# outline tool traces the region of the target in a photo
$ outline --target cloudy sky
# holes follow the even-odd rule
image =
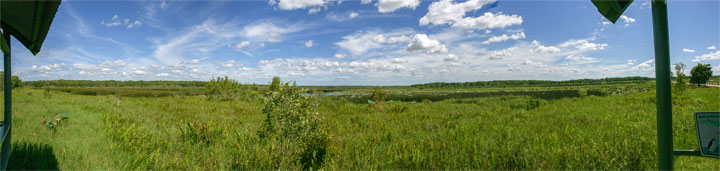
[[[110,1],[64,1],[59,9],[40,54],[33,56],[13,39],[13,72],[24,80],[67,79],[111,80],[208,80],[214,76],[226,76],[248,83],[267,83],[274,76],[296,81],[302,85],[403,85],[416,83],[530,79],[557,80],[630,76],[654,76],[653,42],[650,0],[636,0],[616,23],[610,23],[600,15],[589,0],[571,1],[541,1],[443,0],[439,1],[393,0],[334,1],[322,0],[271,0],[267,1]],[[720,12],[720,1],[672,1],[668,2],[671,63],[682,62],[692,67],[698,63],[709,63],[714,66],[714,72],[720,73]]]

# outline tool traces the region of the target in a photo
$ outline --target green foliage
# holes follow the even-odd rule
[[[690,82],[699,86],[702,84],[705,84],[709,80],[712,75],[712,68],[710,64],[702,64],[698,63],[698,65],[692,68],[690,74],[691,72]]]
[[[11,82],[12,88],[18,88],[22,86],[23,84],[21,78],[20,80],[18,76],[11,76]],[[0,72],[0,82],[2,82],[4,79],[4,72]],[[4,91],[4,84],[5,83],[0,83],[0,91]]]
[[[269,87],[269,91],[277,91],[277,90],[279,87],[281,83],[281,79],[279,77],[275,76],[276,77],[273,77]]]
[[[310,170],[319,169],[328,153],[330,142],[330,138],[326,126],[319,115],[312,106],[309,96],[305,96],[305,91],[297,87],[295,83],[292,84],[279,82],[278,87],[267,93],[264,102],[264,107],[262,111],[266,116],[262,131],[258,133],[261,138],[267,139],[269,143],[274,144],[271,156],[273,156],[274,160],[275,169],[290,167],[296,165],[296,160],[304,170],[312,169]]]
[[[686,65],[681,62],[674,65],[676,81],[675,79],[675,88],[676,92],[684,92],[686,88],[686,80],[685,82],[686,77],[684,73],[684,68],[685,70]]]
[[[211,99],[231,100],[242,99],[246,100],[255,98],[258,93],[252,90],[255,89],[248,85],[244,85],[236,81],[225,76],[226,77],[220,77],[214,78],[209,82],[205,86],[206,91],[206,95]]]

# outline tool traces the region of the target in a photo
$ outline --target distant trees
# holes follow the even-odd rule
[[[702,84],[706,84],[712,75],[712,69],[710,65],[711,64],[698,64],[698,65],[692,68],[690,74],[691,72],[690,82],[695,85],[699,86]]]
[[[681,62],[675,64],[674,67],[676,78],[676,85],[675,83],[676,90],[680,91],[680,92],[684,91],[684,90],[686,86],[684,71],[684,70],[686,67],[686,65]]]
[[[11,87],[14,88],[21,87],[22,85],[22,83],[21,78],[20,80],[18,76],[11,76]],[[0,91],[4,91],[4,83],[2,83],[4,79],[4,72],[0,72]]]
[[[591,79],[582,79],[561,81],[539,80],[506,80],[484,81],[469,82],[459,83],[447,83],[443,82],[433,83],[419,84],[411,85],[412,87],[421,88],[455,87],[494,87],[517,86],[575,86],[597,84],[612,84],[635,83],[640,83],[652,80],[654,80],[653,78],[641,77],[621,77],[619,78],[613,78]]]

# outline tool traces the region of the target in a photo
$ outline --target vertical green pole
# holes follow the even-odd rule
[[[673,147],[672,124],[671,81],[670,72],[669,49],[668,26],[667,11],[666,0],[652,0],[652,9],[653,27],[654,39],[656,80],[657,128],[658,146],[658,170],[673,170]]]
[[[4,54],[4,80],[3,78],[4,86],[4,124],[2,128],[4,135],[2,142],[0,157],[1,162],[0,169],[6,170],[8,164],[11,146],[11,140],[12,106],[12,100],[11,91],[12,87],[11,82],[11,56],[10,51],[8,48],[8,52]],[[5,39],[8,46],[10,48],[10,34],[4,31],[3,36]]]

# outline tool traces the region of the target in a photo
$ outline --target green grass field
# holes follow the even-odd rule
[[[656,168],[656,141],[655,92],[646,85],[634,85],[644,91],[633,89],[610,90],[605,92],[619,92],[595,96],[581,93],[577,96],[545,99],[526,95],[509,95],[473,98],[445,98],[441,100],[408,102],[390,101],[377,106],[355,102],[348,98],[317,96],[312,97],[314,107],[328,125],[331,139],[329,153],[321,167],[334,170],[377,169],[581,169],[602,169],[645,170]],[[275,169],[271,155],[277,147],[259,138],[257,134],[266,116],[261,112],[263,105],[261,99],[231,100],[209,100],[205,95],[189,94],[152,97],[74,93],[70,91],[21,88],[13,91],[14,103],[13,151],[8,169],[193,169]],[[673,115],[674,145],[676,149],[695,149],[697,145],[693,115],[695,111],[720,111],[720,88],[691,88],[684,92],[673,95]],[[676,158],[676,169],[720,170],[719,159],[683,156]],[[52,120],[59,113],[67,113],[71,116],[52,129],[40,123],[45,120]],[[431,91],[450,91],[447,89],[414,89],[407,87],[388,88],[388,92]],[[525,87],[510,90],[542,90],[554,88]],[[593,86],[578,86],[574,89],[593,89]],[[288,165],[280,169],[300,169],[296,166]],[[372,91],[361,87],[354,90],[361,92]],[[481,87],[461,91],[482,91]]]

